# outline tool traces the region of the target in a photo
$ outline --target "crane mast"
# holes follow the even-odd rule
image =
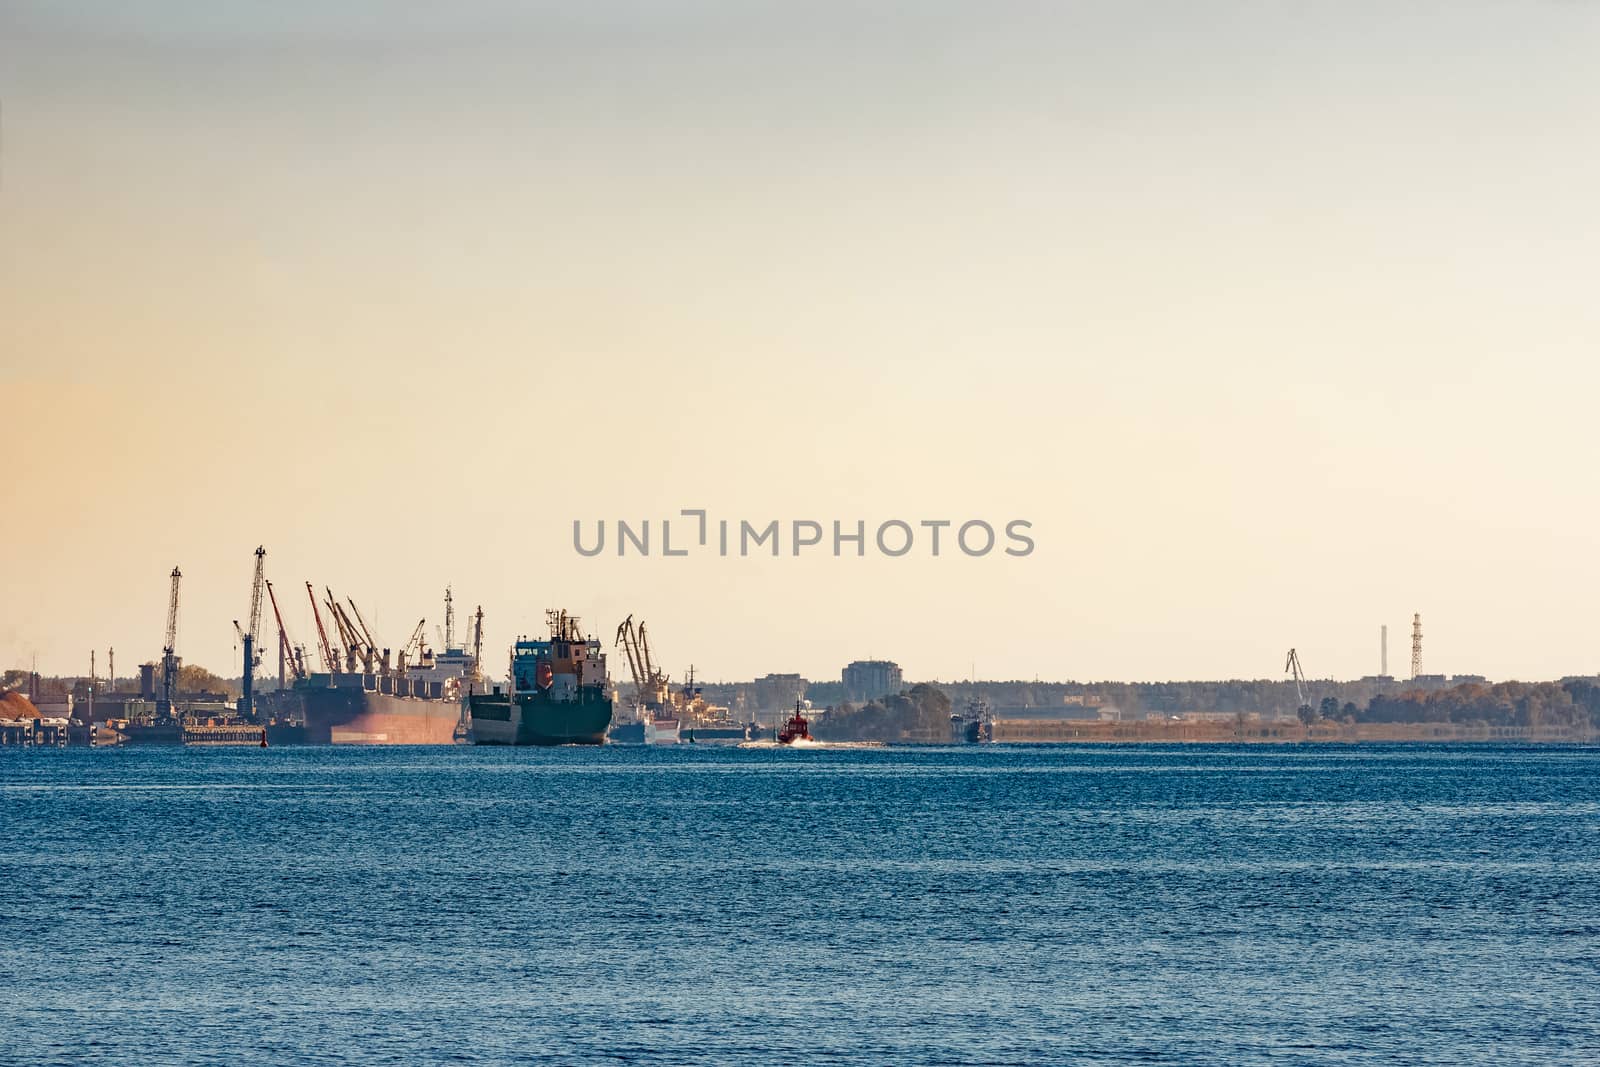
[[[254,720],[254,675],[260,660],[257,645],[261,614],[264,579],[264,560],[266,553],[263,546],[258,546],[255,556],[248,625],[241,638],[243,654],[242,693],[238,706],[240,714],[248,721]]]
[[[157,708],[158,718],[167,719],[173,717],[173,700],[177,687],[180,661],[176,654],[176,639],[177,635],[181,570],[175,565],[170,576],[171,582],[163,648],[162,673],[162,689]]]

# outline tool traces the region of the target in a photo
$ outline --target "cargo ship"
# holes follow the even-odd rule
[[[482,609],[473,617],[473,651],[456,646],[452,595],[446,590],[445,651],[436,653],[422,644],[422,621],[394,664],[388,649],[378,650],[362,624],[359,628],[330,596],[324,605],[334,617],[341,649],[325,646],[324,664],[347,669],[318,672],[299,672],[290,688],[257,693],[256,704],[271,744],[426,744],[452,744],[466,722],[465,696],[471,687],[482,682],[479,667],[482,632]],[[328,639],[317,614],[319,643]],[[417,655],[415,663],[408,660],[413,648]]]
[[[599,642],[583,635],[577,618],[563,611],[548,611],[549,640],[518,639],[512,647],[507,692],[496,685],[490,693],[468,693],[469,737],[474,745],[531,745],[604,744],[613,709],[605,657]]]
[[[261,695],[271,716],[267,724],[269,740],[276,744],[451,744],[463,716],[464,675],[429,678],[421,669],[412,674],[314,673],[287,690]],[[435,673],[443,669],[432,665],[426,673]]]

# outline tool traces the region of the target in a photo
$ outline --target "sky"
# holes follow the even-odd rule
[[[452,585],[461,614],[482,604],[489,650],[541,629],[546,607],[574,611],[607,643],[623,616],[646,620],[668,671],[729,680],[782,671],[830,680],[853,658],[894,658],[911,678],[1169,679],[1279,676],[1291,645],[1315,678],[1377,673],[1379,625],[1390,626],[1390,670],[1407,673],[1411,613],[1424,615],[1424,671],[1530,679],[1600,671],[1600,628],[1585,605],[1600,576],[1594,414],[1600,377],[1600,4],[1577,2],[834,2],[248,3],[0,0],[0,422],[6,481],[0,543],[0,663],[76,675],[114,646],[120,675],[160,653],[170,569],[184,569],[179,654],[223,674],[238,674],[232,619],[244,619],[258,543],[296,642],[312,639],[304,582],[354,598],[384,643],[398,646]],[[582,556],[573,550],[572,522],[663,520],[689,507],[748,522],[1029,521],[1031,554],[866,556]]]

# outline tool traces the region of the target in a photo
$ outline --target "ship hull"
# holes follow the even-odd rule
[[[748,727],[736,724],[732,725],[717,725],[684,727],[681,732],[683,741],[697,743],[740,743],[752,739]]]
[[[643,722],[630,722],[611,725],[607,733],[607,741],[611,744],[641,745],[645,743],[645,727]]]
[[[292,690],[293,706],[288,715],[278,714],[279,723],[290,727],[280,743],[320,745],[366,744],[371,745],[452,745],[455,731],[463,716],[460,700],[397,695],[351,687],[305,687]],[[269,738],[280,727],[276,724],[269,728]]]
[[[647,719],[645,723],[645,744],[655,745],[678,744],[680,739],[680,721],[676,719]]]
[[[125,744],[152,745],[182,745],[184,741],[184,731],[182,725],[175,723],[149,724],[145,723],[130,723],[118,730],[121,742]]]
[[[476,745],[547,746],[574,744],[595,745],[604,744],[612,713],[612,702],[602,697],[585,698],[569,701],[556,701],[537,694],[520,694],[514,698],[497,694],[469,696],[472,743]]]

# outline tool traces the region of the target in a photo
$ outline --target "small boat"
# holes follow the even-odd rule
[[[780,729],[777,736],[777,742],[781,745],[789,745],[799,741],[810,742],[812,739],[808,728],[809,724],[802,711],[801,703],[797,700],[794,715]]]

